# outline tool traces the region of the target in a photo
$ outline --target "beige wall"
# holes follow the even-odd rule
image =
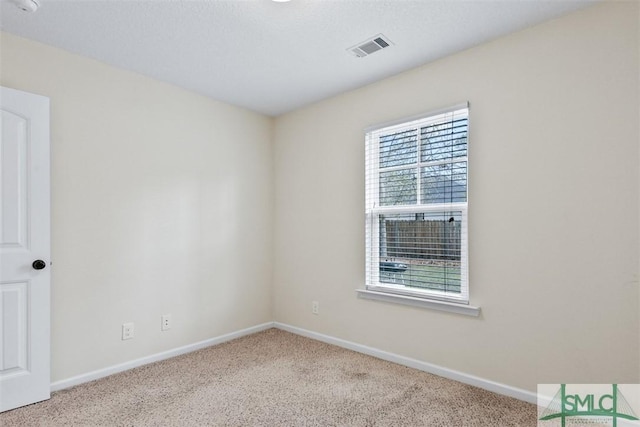
[[[133,73],[118,70],[95,61],[3,33],[1,37],[0,76],[1,85],[44,95],[51,98],[52,162],[52,382],[266,322],[271,320],[272,174],[271,143],[272,119],[221,103]],[[122,322],[135,321],[135,339],[120,341]],[[160,332],[160,315],[171,312],[174,324],[170,331]]]
[[[639,130],[638,3],[613,2],[599,5],[489,43],[349,93],[344,94],[277,118],[275,130],[275,225],[274,312],[277,321],[367,345],[535,392],[537,383],[640,383],[640,301],[638,281],[639,249]],[[470,104],[470,302],[483,308],[479,318],[358,299],[354,289],[364,287],[364,127],[449,106],[468,100]],[[311,315],[311,300],[320,301],[320,316]]]

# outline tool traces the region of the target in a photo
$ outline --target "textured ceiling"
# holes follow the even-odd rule
[[[36,13],[24,13],[7,0],[0,0],[0,28],[4,31],[55,46],[192,90],[222,101],[269,115],[278,115],[313,102],[375,81],[588,5],[591,0],[569,1],[513,0],[509,1],[361,0],[296,0],[286,3],[277,3],[270,0],[211,0],[205,1],[153,0],[140,1],[130,0],[40,0],[42,5]],[[386,35],[395,45],[365,58],[355,58],[346,49],[379,33]]]

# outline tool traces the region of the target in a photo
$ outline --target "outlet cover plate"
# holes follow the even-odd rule
[[[122,324],[122,340],[128,340],[133,338],[134,336],[134,323],[132,322],[128,322],[130,323],[126,323]]]
[[[171,314],[166,314],[161,316],[161,330],[164,331],[171,329],[171,322],[172,324]]]

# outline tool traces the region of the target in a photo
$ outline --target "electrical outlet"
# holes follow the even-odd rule
[[[126,340],[131,339],[134,337],[134,323],[130,322],[131,323],[126,323],[122,324],[122,340]]]
[[[166,314],[161,316],[161,330],[164,331],[171,329],[171,314]]]
[[[317,315],[319,314],[319,302],[317,301],[312,301],[312,314]]]

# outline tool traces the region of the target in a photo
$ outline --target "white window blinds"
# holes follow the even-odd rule
[[[468,106],[464,105],[433,114],[375,128],[366,133],[366,271],[367,289],[468,303],[467,184]]]

